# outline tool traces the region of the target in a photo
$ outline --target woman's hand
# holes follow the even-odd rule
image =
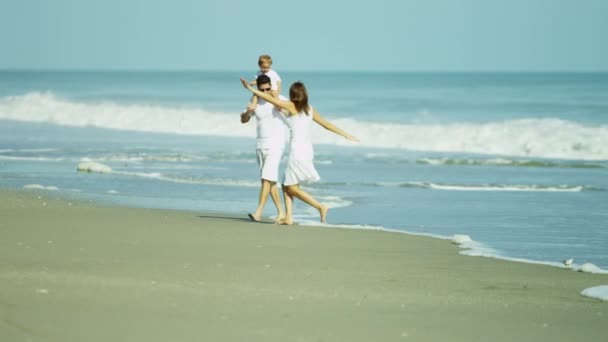
[[[240,78],[240,80],[242,84],[245,88],[249,90],[250,88],[251,90],[251,86],[250,86],[248,81],[243,78]]]
[[[357,138],[351,135],[348,135],[348,134],[344,137],[348,140],[353,142],[357,142],[357,143],[361,141]]]

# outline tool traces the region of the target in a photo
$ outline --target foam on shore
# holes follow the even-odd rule
[[[423,233],[372,225],[332,224],[322,224],[317,221],[309,219],[312,216],[301,216],[293,215],[299,225],[306,226],[318,226],[348,229],[373,230],[434,238],[448,240],[457,245],[462,249],[458,254],[469,256],[485,257],[498,259],[507,261],[550,266],[560,268],[565,268],[580,272],[600,274],[608,274],[608,270],[600,268],[590,263],[579,265],[573,264],[566,267],[562,262],[542,261],[522,258],[508,257],[503,255],[497,250],[488,246],[481,242],[473,240],[470,236],[463,234],[456,234],[452,236],[446,236],[435,234]]]
[[[603,286],[598,286],[585,289],[581,291],[581,295],[592,298],[596,298],[601,300],[604,301],[608,301],[608,285],[601,285]]]
[[[606,270],[604,270],[595,265],[591,263],[585,263],[579,267],[575,267],[572,269],[574,269],[581,272],[590,273],[608,273],[608,271]]]
[[[53,191],[59,190],[59,188],[55,186],[47,186],[39,184],[28,184],[23,186],[24,189],[36,190],[40,190]]]
[[[91,161],[85,161],[78,164],[77,169],[79,172],[102,173],[108,173],[125,176],[152,179],[162,181],[184,184],[193,184],[217,186],[255,187],[259,187],[259,182],[247,181],[235,179],[207,178],[202,178],[186,177],[174,175],[167,175],[157,172],[134,172],[113,170],[109,165]]]
[[[593,190],[600,191],[605,189],[594,188],[578,185],[560,185],[522,184],[444,184],[428,182],[379,182],[374,185],[385,187],[394,187],[415,188],[436,190],[449,191],[495,191],[518,192],[579,192],[587,190]]]

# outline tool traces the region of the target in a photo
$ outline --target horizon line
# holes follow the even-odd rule
[[[406,69],[396,70],[374,69],[282,69],[282,72],[308,72],[313,73],[317,72],[338,73],[608,73],[608,69],[604,70],[600,69],[596,70],[590,69],[560,69],[556,70],[548,69],[541,70],[519,69],[481,69],[477,70],[439,69]],[[0,67],[0,72],[246,72],[251,72],[251,70],[235,69],[220,69],[186,68],[83,68],[12,68]]]

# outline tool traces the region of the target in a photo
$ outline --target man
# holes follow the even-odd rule
[[[279,166],[286,143],[287,139],[287,128],[283,114],[272,104],[261,99],[254,110],[248,109],[241,114],[241,122],[244,124],[250,121],[251,116],[255,116],[257,121],[257,129],[256,152],[258,164],[260,169],[261,185],[258,206],[254,213],[247,214],[251,219],[257,222],[261,221],[265,205],[269,195],[270,195],[277,209],[277,216],[274,223],[278,223],[284,219],[285,215],[280,199],[277,183]],[[257,77],[256,82],[259,91],[273,93],[270,78],[266,75],[262,74]],[[272,96],[279,96],[277,93]]]

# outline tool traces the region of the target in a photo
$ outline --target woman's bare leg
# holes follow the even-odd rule
[[[288,186],[286,187],[288,191],[291,195],[296,197],[306,203],[310,205],[319,211],[321,223],[325,223],[327,215],[329,208],[315,200],[310,194],[300,188],[299,185],[294,185],[292,186]]]
[[[289,225],[293,224],[292,212],[293,208],[293,196],[290,192],[289,190],[289,186],[283,186],[283,190],[285,205],[285,217],[282,223],[285,224]]]
[[[280,198],[277,185],[275,181],[271,186],[270,191],[270,195],[276,207],[277,211],[277,215],[274,221],[275,223],[279,223],[285,219],[285,214]]]

